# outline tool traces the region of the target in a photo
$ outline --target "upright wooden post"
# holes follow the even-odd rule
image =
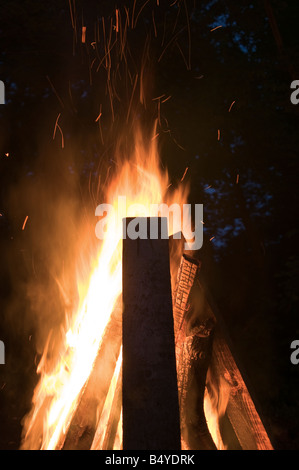
[[[147,223],[147,239],[138,238],[133,240],[128,237],[123,240],[123,402],[123,450],[180,450],[180,428],[173,319],[170,275],[169,252],[169,240],[162,237],[167,218],[160,218],[156,220],[140,218],[140,224]],[[160,223],[158,238],[150,239],[149,231],[151,220],[155,224]],[[124,230],[127,235],[129,225],[132,219],[124,219]]]

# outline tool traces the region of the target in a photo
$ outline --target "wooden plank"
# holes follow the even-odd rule
[[[105,437],[102,448],[104,450],[113,450],[119,421],[121,416],[122,404],[122,373],[120,373],[115,393],[114,399],[112,405]]]
[[[213,350],[210,371],[210,375],[214,389],[220,382],[225,383],[229,392],[229,396],[225,414],[220,420],[228,420],[237,439],[239,447],[243,450],[273,450],[273,447],[256,406],[252,396],[252,392],[250,393],[244,377],[245,374],[237,363],[232,350],[231,342],[222,317],[216,306],[212,302],[206,286],[201,283],[198,283],[202,300],[202,308],[207,316],[215,319],[216,325],[214,335]],[[222,440],[232,441],[231,436],[224,436]]]
[[[102,413],[92,445],[90,450],[113,450],[115,447],[115,442],[122,409],[122,375],[121,371],[122,355],[120,355],[109,390]]]
[[[272,446],[267,433],[257,411],[256,407],[245,383],[241,373],[232,355],[231,351],[226,342],[221,331],[217,330],[215,334],[213,353],[213,362],[217,375],[224,377],[229,386],[230,394],[226,410],[226,414],[230,422],[242,449],[245,450],[272,450]]]
[[[108,326],[104,334],[102,342],[92,371],[82,394],[79,404],[70,424],[63,446],[63,450],[89,450],[91,446],[96,432],[98,419],[101,414],[113,375],[121,347],[122,333],[122,308],[120,300],[111,316]]]
[[[191,329],[184,342],[182,358],[179,365],[179,373],[181,377],[179,392],[180,392],[181,430],[182,437],[188,450],[216,450],[216,446],[210,433],[207,423],[204,410],[204,401],[207,373],[212,354],[213,334],[213,325],[198,324]]]
[[[162,224],[159,228],[159,239],[139,239],[133,240],[126,238],[123,242],[123,404],[123,450],[180,450],[180,428],[175,351],[169,256],[169,240],[161,237]],[[125,229],[127,234],[127,229],[132,219],[125,219]],[[158,218],[158,223],[167,224],[167,218]],[[150,218],[146,218],[147,228],[149,233]],[[140,223],[144,223],[144,219],[139,218]]]
[[[173,301],[174,305],[174,320],[175,326],[179,397],[181,417],[181,432],[184,443],[189,450],[215,448],[207,428],[203,408],[203,389],[210,393],[212,399],[217,402],[218,421],[221,443],[227,450],[271,450],[272,446],[255,404],[232,352],[228,334],[221,314],[211,302],[207,288],[200,283],[197,278],[201,265],[188,256],[183,255],[178,273],[177,283],[175,288]],[[196,328],[202,328],[211,321],[214,325],[211,331],[214,341],[208,340],[208,333],[205,338],[196,336]],[[209,362],[204,368],[204,362],[197,357],[202,352],[206,354],[208,350]],[[204,387],[203,380],[207,374],[207,380]],[[225,408],[221,409],[225,401]]]
[[[190,303],[190,294],[201,264],[195,259],[183,253],[178,271],[176,284],[173,297],[174,321],[175,329],[178,384],[180,413],[181,433],[184,448],[192,450],[217,450],[210,434],[205,417],[204,408],[204,399],[206,378],[212,352],[213,331],[214,323],[201,322],[199,318],[193,318]]]

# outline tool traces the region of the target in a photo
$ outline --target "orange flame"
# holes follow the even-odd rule
[[[101,242],[95,265],[89,278],[77,282],[80,296],[80,305],[69,322],[69,327],[64,336],[63,343],[54,367],[48,357],[48,345],[45,349],[37,371],[40,376],[39,382],[34,392],[32,410],[25,420],[22,449],[56,449],[62,446],[72,418],[75,412],[85,385],[91,373],[106,328],[117,301],[122,291],[122,227],[120,222],[117,226],[108,219],[105,236]],[[170,194],[168,172],[161,169],[156,139],[150,139],[147,144],[141,133],[137,130],[133,154],[123,161],[120,155],[116,155],[119,171],[113,179],[106,193],[106,203],[112,204],[117,209],[119,195],[126,196],[127,206],[121,217],[150,216],[150,204],[172,203],[183,204],[187,202],[188,188],[182,186]],[[137,204],[142,204],[143,208],[141,212]],[[121,443],[121,436],[117,438]]]

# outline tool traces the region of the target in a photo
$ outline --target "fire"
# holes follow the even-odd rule
[[[207,378],[208,386],[206,387],[204,401],[204,409],[208,427],[214,442],[218,450],[226,450],[227,448],[223,442],[220,429],[220,420],[225,414],[230,394],[230,388],[228,382],[224,378],[220,377],[219,384],[217,385],[214,383],[210,373],[208,371]]]
[[[91,372],[112,314],[122,293],[122,225],[120,220],[117,226],[108,219],[105,236],[100,245],[94,266],[88,279],[78,280],[78,288],[80,296],[79,307],[68,320],[68,327],[64,333],[62,345],[55,361],[51,358],[48,350],[50,341],[55,343],[55,339],[50,336],[37,370],[40,380],[34,392],[32,409],[24,423],[23,449],[58,449],[62,447],[71,422]],[[157,138],[152,138],[147,142],[139,129],[135,136],[135,143],[132,154],[124,158],[120,152],[115,156],[117,171],[105,193],[105,202],[113,205],[117,210],[118,196],[125,195],[127,204],[122,217],[150,216],[150,204],[172,203],[181,204],[186,203],[188,192],[187,186],[182,186],[170,193],[170,183],[167,171],[161,169],[158,149]],[[97,419],[99,425],[105,422],[115,391],[110,388],[105,405]],[[116,374],[112,382],[116,383],[120,368],[121,358],[115,364]],[[101,449],[103,438],[97,435],[96,441]],[[117,440],[122,442],[118,431]],[[138,204],[142,205],[141,213]]]
[[[101,191],[99,202],[113,207],[118,215],[117,219],[109,213],[105,217],[105,233],[103,239],[97,240],[95,232],[88,246],[92,245],[88,253],[92,252],[96,240],[98,245],[90,266],[90,259],[81,261],[85,257],[86,241],[82,245],[82,253],[78,257],[78,276],[76,280],[79,299],[76,306],[71,308],[66,300],[65,321],[58,334],[51,330],[37,369],[39,381],[34,391],[31,410],[24,420],[22,449],[58,449],[72,447],[73,432],[79,434],[92,427],[93,441],[88,444],[90,449],[120,449],[122,444],[122,412],[119,406],[119,391],[122,363],[120,321],[118,313],[121,309],[120,301],[122,292],[122,217],[150,217],[153,204],[165,204],[169,207],[173,204],[182,206],[187,203],[189,190],[186,180],[189,166],[183,171],[177,189],[173,189],[167,170],[162,169],[158,148],[159,136],[168,131],[161,126],[162,116],[162,105],[172,97],[168,93],[155,98],[151,95],[152,56],[149,52],[150,34],[145,38],[141,67],[137,69],[128,38],[128,32],[134,30],[143,8],[137,13],[135,1],[132,12],[125,7],[124,11],[116,9],[112,18],[97,25],[98,34],[90,45],[95,54],[90,71],[103,72],[107,79],[106,88],[111,114],[111,128],[113,139],[118,135],[114,153],[111,159],[112,165],[99,183]],[[150,136],[136,124],[141,120],[139,111],[152,109],[153,103],[159,129],[154,125]],[[109,113],[101,103],[95,121],[98,125],[102,143],[109,149],[105,140],[101,121],[109,119]],[[172,282],[174,288],[176,272],[183,253],[179,251],[170,255]],[[123,103],[124,109],[118,115],[123,133],[134,125],[133,134],[119,135],[119,126],[116,120],[118,101]],[[53,140],[60,131],[61,145],[64,149],[64,135],[59,124],[60,112],[54,125]],[[169,220],[169,236],[177,231],[176,216]],[[82,26],[82,42],[88,46],[86,26]],[[104,45],[104,57],[98,57],[100,47],[96,47],[100,39]],[[169,46],[163,46],[164,31],[161,45],[165,48],[159,54],[159,63]],[[160,35],[153,15],[154,38]],[[56,279],[65,299],[63,279]],[[75,33],[75,14],[70,7],[72,25]],[[119,197],[125,197],[125,204],[120,207]],[[90,227],[81,227],[84,234],[90,231]],[[217,418],[217,410],[211,409],[210,414]],[[115,79],[121,76],[120,85]],[[179,220],[179,230],[183,221]],[[96,230],[96,218],[93,224]],[[23,225],[24,230],[28,216]]]
[[[104,129],[115,138],[119,131],[119,123],[130,128],[129,124],[136,126],[133,137],[126,135],[123,140],[119,137],[113,157],[114,172],[111,180],[108,168],[105,184],[101,188],[101,203],[109,204],[119,213],[119,196],[125,196],[126,203],[115,225],[115,217],[106,216],[105,235],[98,245],[91,267],[87,258],[83,263],[78,259],[77,291],[79,300],[77,305],[69,311],[70,305],[66,298],[65,321],[59,332],[50,331],[37,371],[39,381],[34,391],[31,410],[25,418],[23,424],[22,449],[39,449],[43,450],[60,449],[65,446],[76,417],[76,425],[83,434],[91,422],[94,430],[89,449],[122,449],[122,413],[120,399],[122,360],[121,335],[118,327],[122,282],[122,217],[152,217],[151,209],[153,204],[182,205],[187,203],[189,189],[185,179],[190,167],[183,172],[177,189],[173,189],[167,170],[162,169],[158,149],[159,136],[170,130],[161,106],[172,97],[167,93],[154,98],[148,90],[152,75],[152,58],[156,55],[150,53],[151,35],[147,36],[144,42],[141,67],[136,68],[138,60],[133,56],[128,37],[135,28],[146,1],[137,14],[135,1],[132,9],[117,10],[108,20],[97,21],[95,40],[90,44],[94,57],[90,66],[90,80],[94,71],[106,74],[106,94],[109,113],[101,103],[95,120],[98,124],[101,140],[107,151],[111,146],[104,141]],[[228,383],[220,377],[216,384],[208,377],[204,402],[204,411],[209,430],[217,449],[225,449],[220,430],[220,419],[224,416],[230,394]],[[140,119],[140,109],[153,116],[152,111],[158,116],[159,130],[155,126],[149,138],[135,123]],[[164,45],[166,22],[161,29],[163,36],[161,43],[163,50],[158,52],[158,64],[181,32],[177,30],[179,16],[175,10],[175,24],[172,38]],[[173,288],[175,284],[175,276],[182,253],[171,253],[170,261]],[[64,148],[64,134],[59,124],[60,112],[54,125],[53,140],[59,130],[61,141],[61,147]],[[152,38],[159,39],[159,28],[152,11],[153,30]],[[77,34],[76,17],[70,3],[70,13],[75,38]],[[81,42],[88,48],[86,27],[82,26]],[[93,378],[99,356],[101,358],[100,377]],[[116,346],[109,349],[109,342],[113,343],[111,331],[117,337]],[[173,234],[176,227],[173,223],[169,225],[169,235]],[[56,279],[63,293],[63,279]],[[190,41],[190,23],[186,14],[188,32]],[[182,449],[192,450],[181,440]],[[82,227],[82,233],[90,232],[90,227]],[[52,89],[61,102],[48,76],[47,78]],[[27,215],[21,229],[25,230],[28,219]],[[84,258],[86,248],[82,244],[82,253]],[[188,68],[190,71],[190,47],[189,43],[189,59]],[[111,112],[111,126],[107,124]],[[92,247],[97,237],[93,234]],[[94,399],[100,392],[101,400]],[[218,128],[218,141],[222,133]],[[129,141],[133,146],[128,150]],[[235,105],[233,101],[228,111]],[[167,125],[163,130],[163,120]],[[101,49],[104,55],[99,57]],[[102,127],[103,119],[107,123]],[[91,411],[92,417],[86,415]],[[121,77],[119,85],[117,77]]]

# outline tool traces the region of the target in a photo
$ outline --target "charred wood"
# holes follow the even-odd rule
[[[160,450],[164,449],[173,450],[179,450],[181,446],[178,398],[171,290],[169,255],[169,241],[160,237],[156,239],[125,239],[123,245],[123,303],[124,307],[123,318],[123,450]],[[160,218],[159,222],[166,223],[166,219]],[[130,219],[126,219],[126,224],[130,223]],[[146,219],[148,224],[151,219]]]
[[[210,450],[216,448],[208,428],[204,411],[204,399],[207,373],[209,365],[211,359],[214,323],[211,319],[201,322],[192,315],[192,309],[189,304],[191,292],[200,267],[198,261],[184,254],[182,257],[177,277],[177,284],[173,296],[175,332],[176,338],[176,356],[180,411],[181,431],[183,442],[188,449],[197,450]]]
[[[245,381],[245,375],[236,359],[236,354],[232,352],[233,348],[222,317],[216,306],[212,302],[210,296],[206,287],[199,283],[200,294],[203,299],[202,309],[211,317],[215,320],[216,325],[215,329],[211,362],[209,370],[209,376],[210,384],[214,394],[221,394],[221,388],[225,385],[229,391],[226,408],[221,416],[219,416],[219,423],[222,428],[223,434],[222,433],[223,443],[228,442],[227,449],[230,450],[236,449],[249,450],[274,450],[260,415],[257,409],[256,400],[254,400],[252,391],[249,391],[248,385]]]
[[[182,437],[187,446],[191,450],[216,450],[216,447],[211,436],[208,428],[204,410],[204,400],[206,384],[206,377],[212,354],[212,348],[214,324],[212,321],[194,327],[184,341],[181,360],[179,362],[179,371],[181,423],[181,429]]]

